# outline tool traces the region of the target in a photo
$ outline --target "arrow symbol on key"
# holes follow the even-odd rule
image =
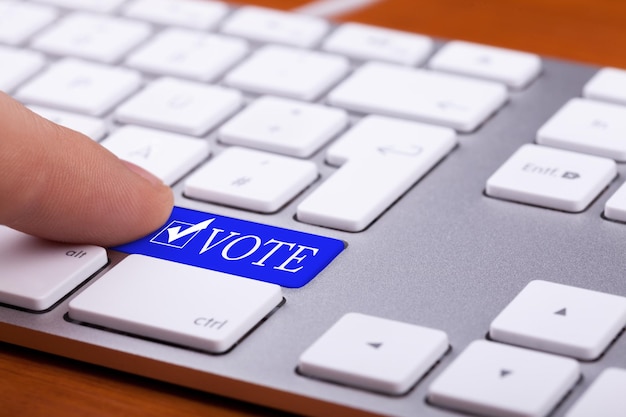
[[[579,174],[575,172],[566,171],[562,176],[562,178],[569,179],[576,179],[580,177],[580,174]]]
[[[501,369],[500,373],[500,377],[503,378],[509,376],[513,371],[505,369]]]
[[[376,349],[377,349],[381,347],[383,343],[382,342],[378,342],[374,343],[375,342],[368,342],[367,344],[372,347]]]
[[[565,316],[567,315],[567,311],[566,308],[563,308],[559,310],[554,313],[554,314],[558,315]]]

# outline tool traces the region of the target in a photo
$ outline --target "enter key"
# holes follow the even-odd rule
[[[369,225],[452,150],[457,143],[457,137],[452,129],[415,122],[379,116],[368,116],[334,143],[326,155],[328,163],[342,166],[297,207],[297,217],[299,221],[352,232],[362,231]]]
[[[579,212],[586,209],[617,175],[616,164],[610,159],[536,145],[527,144],[520,147],[486,182],[486,194],[492,197],[569,212]]]

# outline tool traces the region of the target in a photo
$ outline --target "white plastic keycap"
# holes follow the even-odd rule
[[[349,66],[348,60],[344,57],[319,52],[274,45],[270,45],[258,50],[248,59],[227,74],[224,81],[228,85],[255,93],[262,94],[270,94],[303,100],[314,100],[338,81],[348,72]]]
[[[460,131],[467,132],[474,130],[505,103],[508,97],[507,89],[504,84],[467,78],[454,75],[381,63],[368,63],[358,69],[346,80],[329,93],[328,101],[333,105],[353,111],[386,115],[448,126]]]
[[[349,117],[345,111],[315,104],[268,96],[264,96],[255,101],[219,129],[219,137],[222,142],[230,144],[246,146],[297,157],[308,157],[347,126]]]
[[[0,62],[11,62],[11,65],[4,65],[0,66],[0,91],[8,92],[38,72],[46,63],[45,57],[40,53],[33,51],[5,47],[0,45]]]
[[[443,156],[457,144],[457,136],[453,129],[433,125],[382,116],[372,115],[365,117],[333,143],[326,152],[326,159],[329,164],[339,167],[351,159],[366,157],[371,154],[390,154],[419,155],[425,152],[434,152],[439,157]],[[442,148],[437,152],[437,148]]]
[[[94,116],[99,116],[104,114],[138,88],[141,82],[141,76],[133,70],[119,67],[112,67],[71,58],[66,58],[53,64],[40,74],[17,90],[15,97],[23,102],[67,110]]]
[[[30,105],[29,108],[33,111],[41,116],[58,124],[79,132],[87,136],[96,141],[102,139],[108,130],[106,122],[102,119],[49,108],[45,107]]]
[[[600,356],[615,337],[626,325],[626,297],[603,293],[545,281],[536,280],[529,283],[491,323],[489,334],[494,340],[573,357],[585,360],[593,360]]]
[[[127,0],[36,0],[36,1],[75,10],[82,10],[94,12],[109,13],[114,11]]]
[[[163,129],[183,134],[198,136],[202,135],[214,127],[241,107],[243,103],[242,94],[238,91],[217,86],[204,84],[166,77],[154,81],[141,91],[118,107],[115,112],[115,118],[121,122],[139,124],[148,127]]]
[[[580,378],[580,365],[573,359],[482,340],[471,343],[437,378],[428,389],[428,399],[432,404],[473,414],[495,417],[546,417]]]
[[[618,368],[607,368],[602,372],[568,412],[565,415],[565,417],[587,417],[591,416],[614,417],[623,417],[626,407],[626,369]]]
[[[166,342],[220,354],[230,349],[247,333],[283,301],[280,286],[259,281],[141,255],[130,255],[69,302],[69,315],[71,319]]]
[[[404,394],[441,358],[448,348],[448,339],[445,332],[411,324],[357,313],[347,313],[300,356],[298,364],[298,371],[305,375],[357,387],[394,395]]]
[[[131,49],[148,37],[152,31],[149,25],[143,22],[133,21],[124,19],[81,12],[69,15],[36,37],[32,43],[33,47],[46,52],[63,56],[70,56],[88,59],[110,64],[119,60]]]
[[[0,225],[0,302],[26,309],[38,311],[45,310],[53,305],[108,263],[106,249],[97,246],[57,243],[37,238]]]
[[[215,27],[220,20],[228,13],[228,7],[223,3],[215,1],[187,0],[134,0],[123,7],[123,14],[130,17],[166,25],[180,26],[189,28],[206,30]]]
[[[405,65],[418,65],[424,61],[433,48],[433,43],[431,39],[425,36],[389,29],[356,23],[345,23],[337,28],[326,40],[323,44],[323,50],[348,56],[355,59],[366,60],[376,60]]]
[[[579,212],[584,210],[616,176],[617,171],[615,162],[609,159],[536,145],[527,144],[521,147],[486,181],[486,194],[497,198],[571,212]]]
[[[18,1],[13,1],[9,0],[0,2],[0,43],[12,45],[18,45],[26,40],[56,19],[58,15],[58,11],[51,7]],[[10,62],[2,60],[1,62]]]
[[[620,186],[620,187],[607,201],[605,205],[604,215],[611,220],[615,220],[619,221],[626,222],[626,182]]]
[[[626,161],[626,106],[623,106],[578,98],[574,98],[569,101],[540,128],[537,133],[537,143],[541,144],[609,158],[619,161]]]
[[[209,145],[206,140],[147,128],[127,125],[115,131],[103,141],[102,145],[122,159],[129,161],[147,170],[159,178],[167,185],[172,185],[210,155]]]
[[[328,152],[328,157],[331,163],[344,164],[297,206],[297,220],[304,222],[342,230],[356,232],[364,229],[368,226],[399,197],[446,155],[450,152],[457,142],[456,134],[452,129],[378,116],[371,116],[364,119],[335,142]]]
[[[277,210],[293,198],[316,179],[318,174],[316,165],[312,162],[250,149],[234,147],[230,147],[188,177],[185,183],[185,195],[189,197],[250,210],[269,213]]]
[[[537,55],[508,49],[461,41],[452,41],[445,44],[427,64],[431,68],[440,71],[444,71],[502,82],[510,87],[518,89],[527,86],[541,72],[541,60]]]
[[[599,71],[587,82],[583,88],[583,96],[587,98],[619,104],[626,105],[626,70],[614,68],[604,68]]]
[[[208,82],[213,81],[231,67],[241,60],[248,53],[248,44],[243,40],[184,29],[172,28],[159,33],[154,39],[131,54],[125,62],[128,66],[154,74],[175,76]]]
[[[308,48],[317,44],[329,29],[329,23],[323,19],[310,16],[251,6],[246,6],[238,9],[221,27],[221,32],[259,42],[275,43],[299,47]]]

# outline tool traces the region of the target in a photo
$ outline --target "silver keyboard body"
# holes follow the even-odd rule
[[[495,199],[484,195],[485,181],[519,146],[533,142],[538,128],[570,98],[580,96],[583,85],[599,68],[543,58],[543,72],[527,89],[510,92],[509,102],[474,133],[459,134],[459,145],[363,232],[351,233],[305,224],[294,219],[295,208],[305,195],[301,195],[276,214],[261,214],[188,199],[182,195],[183,180],[173,186],[178,206],[336,238],[347,242],[347,249],[303,289],[283,289],[286,304],[226,355],[214,355],[68,322],[64,317],[74,293],[50,310],[38,315],[0,304],[0,340],[7,342],[204,391],[291,412],[314,415],[452,416],[458,414],[427,404],[426,391],[429,385],[471,341],[485,338],[491,321],[530,280],[541,279],[626,296],[626,225],[602,218],[604,203],[621,184],[626,173],[624,164],[618,164],[618,177],[584,212],[573,214]],[[405,396],[388,396],[301,376],[296,369],[300,354],[347,312],[358,312],[443,330],[448,334],[451,348],[441,361]],[[621,334],[599,360],[581,363],[583,378],[553,414],[562,416],[606,366],[626,367],[626,340]],[[324,148],[312,158],[319,166],[322,181],[335,170],[324,162]],[[109,250],[110,263],[101,275],[126,256]],[[215,154],[225,147],[211,133],[208,137]],[[99,279],[96,275],[77,292]]]

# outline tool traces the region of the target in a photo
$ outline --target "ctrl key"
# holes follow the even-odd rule
[[[6,304],[33,311],[42,311],[51,307],[84,281],[106,265],[108,261],[105,248],[88,245],[75,245],[52,242],[37,238],[4,226],[0,226],[0,303]]]
[[[140,255],[130,255],[69,302],[69,317],[74,320],[165,342],[215,353],[225,353],[283,301],[281,288],[277,285],[178,263]]]

